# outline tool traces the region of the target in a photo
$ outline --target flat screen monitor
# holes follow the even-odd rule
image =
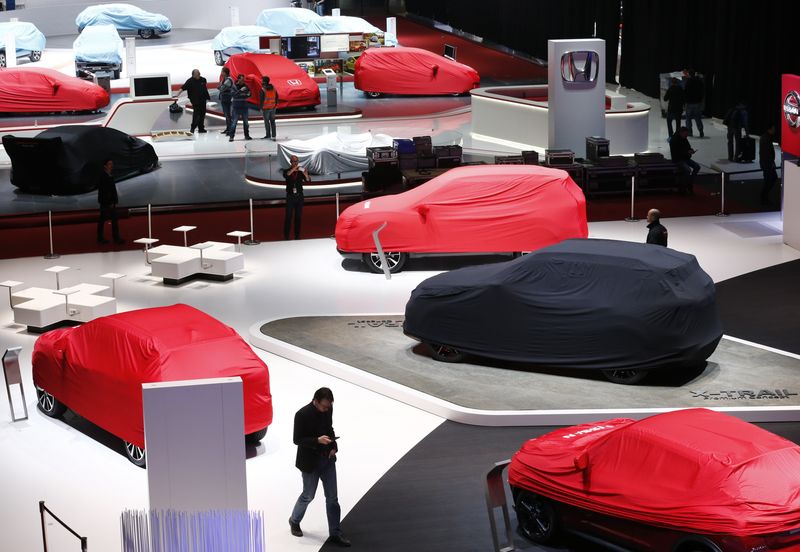
[[[456,47],[451,45],[445,44],[444,47],[444,57],[448,58],[455,61],[456,59],[456,55],[457,49]]]
[[[321,36],[321,52],[345,52],[349,51],[350,43],[350,38],[348,34],[327,34]]]
[[[320,57],[320,35],[315,36],[306,36],[284,37],[281,40],[281,48],[285,56],[290,59],[315,59]]]
[[[135,99],[140,98],[152,99],[167,98],[172,98],[170,74],[153,74],[151,75],[137,75],[131,77],[130,96]]]

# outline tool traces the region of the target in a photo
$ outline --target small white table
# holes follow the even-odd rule
[[[56,289],[60,289],[60,283],[59,274],[64,271],[68,270],[71,267],[56,265],[45,269],[45,271],[55,273],[56,279]]]
[[[9,295],[9,304],[13,309],[13,303],[11,297],[13,288],[23,284],[23,282],[11,280],[0,282],[0,287],[7,287]]]
[[[68,317],[77,314],[77,310],[74,312],[70,312],[69,303],[69,295],[80,292],[80,288],[78,286],[74,286],[69,288],[60,289],[53,291],[54,294],[63,295],[65,298],[65,307],[66,313]]]
[[[100,275],[100,278],[110,279],[112,282],[112,297],[116,297],[115,290],[115,284],[116,280],[125,277],[125,275],[111,272]]]
[[[251,235],[250,232],[236,230],[236,231],[229,232],[225,235],[232,237],[237,237],[237,245],[236,250],[241,252],[241,238]]]
[[[187,233],[197,228],[196,226],[180,226],[172,229],[175,231],[183,232],[184,236],[184,247],[188,247],[187,242]]]
[[[134,239],[134,243],[143,244],[144,246],[144,251],[146,264],[149,265],[150,263],[148,255],[148,250],[151,245],[158,242],[158,239],[150,238],[140,238],[135,240]]]
[[[193,249],[199,250],[200,256],[200,265],[202,269],[208,268],[212,265],[208,264],[209,265],[205,264],[203,260],[203,250],[209,248],[214,247],[214,244],[206,242],[195,244],[190,247]]]

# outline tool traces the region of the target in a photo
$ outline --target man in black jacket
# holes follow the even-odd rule
[[[689,136],[693,136],[692,121],[696,123],[700,138],[704,138],[704,128],[702,120],[702,104],[704,96],[704,84],[702,80],[693,69],[689,69],[688,74],[688,78],[685,83],[686,121],[686,125],[689,131]]]
[[[120,236],[116,211],[116,205],[118,202],[118,195],[115,183],[112,177],[113,163],[112,159],[107,159],[103,165],[103,170],[99,178],[98,193],[98,202],[100,206],[100,210],[97,228],[97,242],[104,244],[109,243],[104,237],[104,224],[106,220],[110,220],[112,227],[112,235],[116,244],[123,244],[126,242]]]
[[[310,178],[306,169],[299,166],[299,161],[296,155],[291,155],[290,160],[291,164],[289,168],[284,170],[286,186],[286,202],[284,228],[284,239],[288,240],[293,217],[294,219],[294,239],[300,239],[302,213],[304,202],[304,197],[303,186],[305,182],[309,182]]]
[[[681,127],[670,140],[670,148],[671,158],[681,171],[686,184],[682,187],[693,194],[693,182],[694,176],[700,171],[700,165],[690,158],[696,151],[691,146],[688,140],[688,131],[687,127]]]
[[[668,234],[667,230],[660,222],[660,211],[657,209],[650,209],[647,214],[648,232],[646,243],[651,244],[659,245],[667,247]]]
[[[245,138],[247,140],[251,139],[249,132],[248,108],[248,101],[252,94],[251,90],[246,83],[244,74],[239,74],[233,90],[232,103],[232,116],[228,134],[230,142],[234,141],[238,120],[242,119]]]
[[[181,86],[181,91],[186,91],[191,104],[193,111],[191,126],[191,133],[197,128],[199,133],[205,133],[206,102],[211,99],[207,87],[207,81],[200,73],[199,69],[194,69],[190,78]]]
[[[667,107],[666,116],[668,128],[668,134],[671,138],[681,125],[681,117],[684,106],[684,91],[677,78],[671,78],[671,84],[664,96],[664,100],[668,102]],[[675,122],[675,130],[673,130],[673,122]]]
[[[329,542],[340,546],[349,547],[352,543],[342,535],[340,524],[341,513],[337,494],[336,455],[338,451],[337,440],[332,424],[333,393],[329,388],[323,387],[316,391],[312,401],[295,413],[293,441],[297,446],[296,467],[301,471],[303,490],[293,509],[289,522],[292,535],[299,537],[303,536],[300,525],[309,504],[315,496],[319,481],[322,481],[326,502],[326,508],[329,530]]]
[[[761,194],[761,205],[767,205],[770,192],[777,180],[777,176],[775,160],[775,154],[773,142],[776,129],[774,125],[771,125],[764,134],[761,135],[759,142],[759,164],[763,174],[763,184]]]

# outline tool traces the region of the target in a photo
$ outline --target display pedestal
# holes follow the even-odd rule
[[[793,159],[784,162],[783,167],[783,212],[782,210],[784,243],[796,249],[800,250],[800,219],[797,218],[800,213],[800,168],[797,164],[799,160]]]

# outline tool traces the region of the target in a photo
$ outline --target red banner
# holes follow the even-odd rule
[[[782,150],[786,153],[800,157],[800,76],[796,75],[784,74],[782,77],[782,83],[781,108],[782,112],[781,123]]]

